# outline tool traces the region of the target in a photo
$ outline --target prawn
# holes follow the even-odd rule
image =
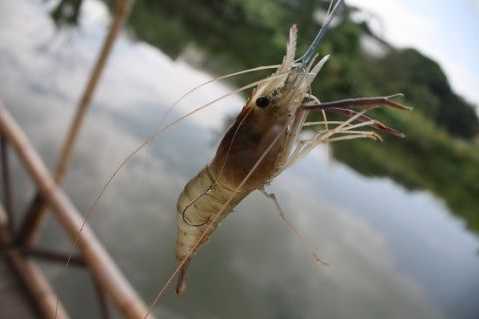
[[[332,9],[325,22],[310,46],[301,58],[295,59],[298,28],[294,25],[290,28],[286,51],[282,63],[272,75],[257,84],[243,108],[223,137],[211,162],[186,184],[177,202],[177,230],[176,251],[177,269],[172,276],[179,275],[176,291],[179,295],[186,291],[186,272],[193,256],[217,228],[220,222],[247,196],[255,190],[264,191],[264,187],[287,168],[305,156],[320,144],[348,139],[365,138],[381,140],[380,135],[374,131],[364,131],[360,128],[369,127],[381,132],[403,137],[402,133],[366,115],[367,111],[383,105],[403,109],[410,109],[392,99],[402,94],[382,97],[356,98],[323,103],[315,96],[311,94],[311,85],[330,56],[317,60],[316,51],[329,26],[336,10],[343,1],[339,0]],[[326,112],[333,112],[348,116],[345,121],[327,121]],[[312,112],[321,112],[324,121],[316,122],[306,122],[308,115]],[[315,130],[309,138],[303,139],[301,133],[304,127],[323,127]]]

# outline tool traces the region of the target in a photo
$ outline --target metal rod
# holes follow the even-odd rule
[[[61,183],[66,173],[73,149],[87,112],[90,108],[92,99],[101,76],[102,75],[116,39],[122,27],[124,22],[128,15],[129,9],[128,0],[116,0],[115,14],[110,29],[105,39],[102,47],[85,88],[83,93],[76,108],[76,112],[61,149],[60,156],[55,171],[54,178],[57,183]]]
[[[65,264],[65,261],[70,257],[66,254],[40,248],[20,247],[19,250],[25,256],[56,263]],[[69,264],[72,266],[81,267],[85,267],[86,264],[82,256],[77,255],[76,257],[75,255],[70,258]]]
[[[34,197],[27,209],[24,215],[25,216],[20,226],[15,239],[14,238],[15,243],[19,246],[29,247],[33,245],[35,235],[34,231],[35,232],[39,225],[43,216],[41,216],[44,212],[46,208],[44,199],[42,197],[40,192],[37,192]]]
[[[7,216],[7,223],[10,234],[14,234],[15,228],[15,224],[13,208],[13,201],[12,186],[10,174],[10,169],[8,151],[8,144],[5,138],[2,135],[0,138],[1,162],[2,177],[3,191],[3,199],[6,212]]]
[[[90,227],[84,223],[82,216],[50,175],[47,168],[28,140],[26,136],[5,108],[0,101],[0,133],[8,139],[9,143],[16,152],[18,158],[22,163],[49,204],[55,217],[65,230],[71,239],[78,247],[90,270],[104,291],[110,296],[112,301],[127,319],[143,319],[148,312],[148,308],[128,282],[96,237]]]
[[[18,250],[11,249],[4,252],[5,257],[8,265],[19,279],[26,291],[40,318],[51,319],[68,319],[69,317],[64,308],[62,303],[58,302],[58,298],[40,269],[32,262],[27,260]],[[6,223],[6,213],[0,205],[0,245],[7,246],[11,239],[8,233],[8,227]]]
[[[99,284],[97,280],[92,276],[92,280],[97,297],[99,305],[101,318],[105,319],[109,319],[111,317],[110,315],[110,311],[108,305],[108,301],[104,292],[102,288]]]
[[[75,144],[82,126],[87,112],[90,108],[92,99],[111,52],[116,39],[124,23],[128,16],[133,1],[129,0],[117,0],[113,20],[90,76],[76,108],[76,111],[61,148],[60,155],[55,170],[54,179],[56,183],[61,184],[64,178],[68,168]],[[46,205],[40,194],[37,193],[29,206],[25,215],[26,217],[19,233],[18,241],[23,245],[30,246],[36,240],[38,229],[46,214]]]
[[[15,242],[8,243],[0,245],[0,254],[5,253],[10,250],[17,250],[22,253],[26,257],[31,257],[47,261],[61,263],[65,264],[65,261],[70,257],[70,265],[80,267],[87,266],[84,260],[81,255],[76,255],[70,256],[64,253],[57,252],[41,248],[27,247],[18,246]]]

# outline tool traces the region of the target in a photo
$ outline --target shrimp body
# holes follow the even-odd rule
[[[290,30],[286,53],[282,63],[275,72],[256,87],[232,126],[227,131],[220,144],[212,161],[195,177],[186,185],[177,203],[177,232],[176,254],[179,270],[177,293],[180,294],[186,290],[185,276],[191,257],[215,230],[220,222],[250,193],[255,190],[261,190],[286,168],[306,155],[319,144],[336,140],[358,138],[369,138],[378,139],[378,135],[373,132],[358,131],[358,127],[371,126],[392,133],[397,133],[383,124],[364,115],[364,112],[355,112],[348,109],[351,105],[362,106],[371,109],[373,105],[383,104],[401,108],[406,108],[397,102],[389,101],[391,97],[351,99],[321,104],[318,98],[311,95],[311,84],[327,60],[328,55],[316,63],[313,55],[305,54],[300,62],[295,61],[297,27],[293,25]],[[315,131],[310,139],[300,140],[300,135],[309,112],[322,110],[325,124],[324,110],[328,107],[332,111],[349,112],[353,114],[347,121],[341,122],[337,126]],[[331,136],[340,134],[336,139]],[[352,122],[359,120],[359,124]]]
[[[310,86],[312,76],[303,69],[294,69],[294,56],[297,30],[294,25],[290,31],[290,37],[286,54],[283,63],[268,81],[258,86],[233,124],[225,134],[211,163],[207,166],[186,185],[177,203],[177,225],[178,229],[176,249],[177,263],[187,259],[180,271],[177,293],[185,291],[185,272],[199,238],[203,235],[202,245],[217,227],[218,223],[226,217],[239,202],[251,192],[261,188],[276,176],[287,161],[291,145],[297,137],[295,126],[301,126],[307,112],[298,110]],[[214,223],[208,225],[214,216]]]
[[[189,256],[200,237],[207,231],[207,235],[203,237],[203,242],[207,240],[208,236],[216,229],[218,224],[227,216],[238,203],[251,192],[265,184],[271,177],[279,149],[273,148],[258,167],[242,187],[238,187],[268,145],[269,139],[267,135],[263,136],[251,129],[251,125],[256,121],[245,121],[243,112],[238,118],[236,123],[228,130],[218,149],[217,154],[212,162],[198,173],[185,187],[177,202],[177,224],[178,230],[176,256],[178,263],[187,257],[189,262]],[[185,290],[185,285],[184,273],[187,266],[181,269],[179,284],[177,288],[178,294]],[[272,127],[269,134],[274,135],[278,128]],[[213,224],[208,226],[209,221],[214,219]]]

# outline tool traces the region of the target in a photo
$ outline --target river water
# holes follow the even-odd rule
[[[463,223],[451,214],[441,200],[426,192],[410,192],[386,178],[365,178],[330,158],[325,145],[276,179],[270,187],[277,195],[290,220],[304,233],[311,245],[307,247],[293,235],[279,217],[272,203],[260,194],[251,194],[221,226],[209,242],[195,257],[190,268],[189,289],[185,297],[177,298],[171,289],[154,309],[160,318],[479,318],[479,240],[466,230]],[[97,207],[89,222],[133,285],[147,301],[151,301],[174,269],[175,223],[175,204],[184,184],[211,158],[227,117],[239,110],[243,101],[240,96],[233,96],[182,122],[156,139],[155,143],[141,152],[117,177]],[[86,1],[84,17],[78,29],[56,32],[40,1],[1,0],[0,5],[0,96],[31,139],[49,165],[53,164],[64,134],[105,32],[108,19],[105,8],[97,1]],[[157,128],[168,105],[190,88],[212,77],[180,61],[174,61],[156,49],[123,33],[117,44],[93,103],[93,107],[79,140],[65,188],[80,209],[85,212],[106,180],[123,158]],[[97,311],[89,277],[81,271],[59,267],[44,267],[74,318],[95,318]],[[226,84],[212,84],[186,100],[170,116],[170,121],[189,111],[194,106],[231,91]],[[15,164],[17,210],[21,211],[34,191],[17,163]],[[68,249],[67,239],[54,222],[49,221],[41,243]],[[310,254],[311,247],[317,247],[321,257],[329,263],[328,267],[315,265]]]

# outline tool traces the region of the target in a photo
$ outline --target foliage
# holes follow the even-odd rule
[[[375,87],[382,87],[388,90],[392,90],[400,88],[406,95],[427,117],[452,134],[464,138],[473,138],[479,131],[479,127],[476,114],[473,107],[452,91],[446,76],[438,64],[432,60],[422,55],[417,51],[412,49],[393,51],[373,65],[369,62],[370,78],[373,82]]]
[[[369,176],[389,176],[410,189],[428,189],[438,196],[444,199],[453,212],[466,220],[468,228],[479,233],[479,217],[477,211],[479,188],[479,148],[461,140],[453,138],[447,133],[418,112],[399,113],[392,111],[381,115],[386,121],[408,133],[406,139],[387,138],[383,146],[371,141],[363,141],[359,143],[335,143],[334,148],[334,154],[336,158],[346,163],[363,174]]]

